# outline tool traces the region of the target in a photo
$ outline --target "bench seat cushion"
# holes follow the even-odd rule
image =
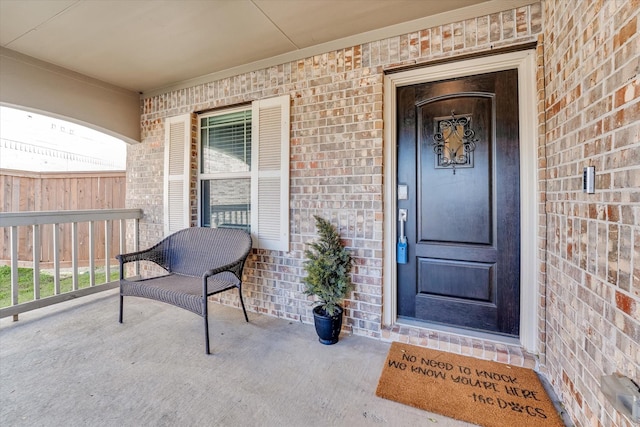
[[[162,276],[137,280],[121,280],[121,294],[124,296],[134,296],[143,297],[160,301],[180,307],[195,313],[201,316],[204,314],[203,308],[202,291],[202,278],[177,274],[170,274]],[[238,286],[239,280],[231,273],[225,272],[208,278],[208,295]]]

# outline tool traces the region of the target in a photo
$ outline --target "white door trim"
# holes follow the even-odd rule
[[[384,79],[384,135],[385,141],[384,156],[385,208],[384,235],[385,246],[383,288],[383,326],[390,326],[397,322],[396,249],[397,204],[396,161],[396,87],[517,68],[518,72],[519,121],[520,150],[521,232],[521,266],[520,343],[528,352],[538,352],[538,315],[539,295],[537,242],[538,222],[538,209],[537,184],[538,180],[537,159],[538,131],[536,80],[536,50],[526,50],[422,68],[386,75]]]

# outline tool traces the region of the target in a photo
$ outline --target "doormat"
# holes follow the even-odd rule
[[[535,427],[565,427],[563,422],[545,391],[536,373],[532,370],[414,346],[395,342],[391,346],[376,391],[377,396],[460,420],[488,427],[520,426]]]

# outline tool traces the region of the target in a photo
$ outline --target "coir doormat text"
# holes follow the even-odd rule
[[[537,427],[563,427],[565,426],[545,391],[536,373],[532,370],[414,346],[395,342],[391,346],[375,395],[460,420],[488,427],[520,426]]]

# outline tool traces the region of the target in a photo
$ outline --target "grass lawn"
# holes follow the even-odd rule
[[[29,268],[18,268],[18,283],[19,291],[18,302],[21,303],[33,300],[33,269]],[[8,266],[0,266],[0,308],[10,306],[11,304],[11,268]],[[40,273],[40,299],[54,295],[54,278],[51,274]],[[60,289],[62,293],[71,291],[73,286],[73,277],[61,277],[60,282]],[[78,275],[78,288],[90,287],[90,278],[89,271]],[[95,281],[96,285],[105,283],[105,272],[96,272],[95,277]],[[118,280],[119,274],[117,271],[111,273],[111,281]]]

